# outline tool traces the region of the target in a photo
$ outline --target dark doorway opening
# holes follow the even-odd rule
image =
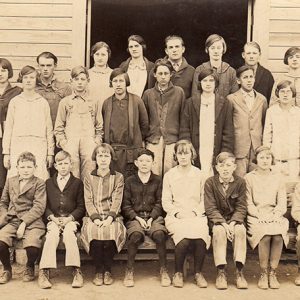
[[[108,43],[112,50],[112,57],[109,63],[111,67],[116,67],[124,60],[128,58],[127,47],[127,39],[130,34],[138,34],[144,37],[147,45],[147,51],[143,54],[152,61],[164,56],[164,40],[166,36],[173,34],[182,36],[185,42],[186,50],[185,56],[190,64],[196,67],[201,63],[208,60],[208,57],[204,50],[204,44],[207,37],[213,33],[217,33],[223,36],[227,44],[228,48],[227,52],[222,59],[229,63],[235,68],[240,66],[243,62],[241,55],[243,45],[247,39],[247,34],[248,0],[91,0],[91,45],[98,41],[104,41]],[[91,67],[94,61],[91,58]]]

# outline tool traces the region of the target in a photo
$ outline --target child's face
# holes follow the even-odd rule
[[[72,165],[71,161],[69,157],[66,158],[60,161],[54,163],[56,164],[54,164],[56,171],[57,169],[58,174],[62,176],[67,176],[71,171]]]
[[[244,57],[245,63],[249,66],[256,66],[258,62],[260,57],[260,53],[258,49],[255,47],[248,45],[247,46],[246,45],[243,53],[242,54],[243,59]]]
[[[295,54],[288,57],[288,66],[293,69],[299,69],[300,67],[300,53],[298,52],[295,53]]]
[[[33,162],[31,161],[25,160],[23,161],[19,161],[17,165],[17,168],[19,176],[24,179],[28,179],[32,177],[34,175],[35,169],[36,168]]]
[[[116,95],[122,95],[126,93],[126,83],[125,76],[124,74],[120,74],[112,79],[112,86]]]
[[[158,67],[155,74],[154,72],[154,77],[155,77],[159,85],[159,86],[163,87],[167,87],[169,84],[171,77],[171,73],[168,67],[164,66],[158,66]]]
[[[22,79],[22,84],[23,90],[34,90],[36,86],[37,74],[36,72],[32,72],[32,73],[24,75]]]
[[[233,159],[231,158],[227,158],[225,161],[217,163],[216,168],[217,172],[218,172],[220,177],[224,180],[230,180],[236,168],[236,165]]]
[[[97,51],[95,52],[93,56],[94,60],[95,66],[100,67],[106,67],[108,60],[108,52],[106,48],[104,46]]]
[[[98,168],[104,170],[109,169],[111,161],[111,155],[109,151],[103,148],[99,148],[97,153],[96,156],[96,161]]]
[[[0,83],[6,83],[8,80],[8,71],[7,69],[3,69],[1,65],[0,66]]]
[[[181,151],[179,152],[177,151],[176,155],[178,163],[181,166],[190,166],[191,164],[192,157],[192,153],[191,150],[186,150],[188,151]]]
[[[222,41],[215,41],[208,49],[208,53],[211,60],[213,60],[217,61],[222,60],[223,53],[224,49],[223,50],[223,45]]]
[[[166,45],[165,52],[171,61],[177,61],[181,60],[185,51],[185,47],[182,45],[182,41],[179,39],[172,39],[168,41]]]
[[[208,76],[201,80],[200,84],[201,84],[202,91],[208,93],[214,93],[215,89],[215,80],[213,76],[211,75]]]
[[[54,71],[56,67],[55,63],[53,58],[49,58],[41,57],[39,59],[39,63],[38,63],[40,74],[42,78],[47,79],[52,78]]]
[[[244,72],[243,72],[237,80],[238,83],[244,91],[249,92],[253,90],[253,88],[255,80],[254,74],[253,70],[248,70]]]
[[[268,152],[270,151],[261,151],[257,156],[257,165],[260,169],[265,170],[270,169],[272,164],[272,155]]]
[[[71,79],[72,86],[73,90],[79,93],[81,93],[85,91],[88,85],[88,79],[86,75],[87,74],[81,73],[79,75],[74,78]]]
[[[290,86],[283,88],[278,91],[278,93],[280,104],[287,105],[294,103],[293,93],[290,87]]]
[[[143,49],[142,44],[141,46],[138,42],[131,40],[130,40],[128,44],[128,49],[131,56],[131,57],[136,58],[142,57],[143,55]]]
[[[137,167],[139,172],[146,174],[150,172],[152,168],[153,162],[152,156],[144,154],[140,156],[135,160],[135,164]]]

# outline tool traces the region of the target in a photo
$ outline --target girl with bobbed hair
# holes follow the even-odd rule
[[[131,56],[128,59],[120,64],[120,68],[127,72],[129,76],[131,84],[128,88],[129,92],[137,95],[140,97],[142,96],[144,91],[148,85],[148,77],[150,72],[154,66],[154,63],[148,60],[144,55],[146,48],[146,44],[142,36],[138,35],[132,35],[128,37],[128,46],[127,50]]]
[[[278,289],[280,286],[276,276],[276,270],[278,266],[282,250],[283,243],[287,246],[289,239],[288,234],[289,222],[284,216],[287,209],[287,201],[285,184],[280,173],[271,170],[275,160],[272,152],[268,146],[261,146],[256,149],[255,153],[257,168],[249,173],[245,175],[246,185],[247,208],[248,212],[247,221],[248,229],[247,233],[250,246],[254,249],[258,244],[259,261],[261,272],[258,283],[258,287],[262,289],[269,289],[267,288]]]
[[[165,175],[163,181],[162,202],[163,208],[166,212],[165,224],[175,244],[175,273],[173,277],[173,286],[178,287],[183,287],[183,266],[186,255],[190,246],[193,248],[195,276],[195,280],[197,285],[202,288],[207,287],[207,283],[202,273],[202,268],[207,249],[209,248],[210,240],[207,217],[205,215],[203,194],[203,190],[205,181],[205,177],[199,169],[192,165],[197,155],[195,150],[191,142],[187,140],[180,140],[175,144],[174,151],[174,159],[177,161],[178,165],[169,170]]]
[[[218,94],[224,97],[228,95],[237,91],[238,87],[235,70],[227,63],[222,60],[223,54],[225,54],[227,50],[227,46],[225,41],[223,37],[217,34],[211,34],[207,39],[205,43],[205,51],[209,56],[209,61],[202,64],[197,67],[195,71],[194,76],[192,88],[192,95],[199,95],[199,88],[198,90],[199,81],[198,77],[200,72],[204,69],[213,69],[217,75],[219,79],[219,85],[217,91]]]

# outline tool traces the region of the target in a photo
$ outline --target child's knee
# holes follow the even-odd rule
[[[237,224],[236,226],[235,224],[235,238],[246,238],[246,230],[245,226],[241,224]]]
[[[221,225],[214,225],[213,228],[213,236],[215,239],[226,238],[227,238],[225,228]]]

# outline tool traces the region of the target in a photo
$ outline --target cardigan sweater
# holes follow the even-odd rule
[[[246,184],[244,179],[238,176],[234,176],[234,181],[229,183],[227,191],[225,192],[219,178],[218,174],[207,179],[204,189],[204,202],[206,214],[210,222],[214,225],[224,223],[228,223],[234,221],[240,224],[244,223],[246,216],[247,211],[246,190]]]
[[[155,144],[159,142],[160,137],[163,136],[165,144],[170,144],[178,142],[180,127],[180,117],[183,110],[185,97],[184,92],[181,87],[175,86],[170,82],[168,88],[164,91],[160,93],[157,83],[154,88],[146,90],[143,96],[143,100],[148,113],[149,121],[149,131],[146,140],[151,143]]]
[[[188,64],[187,60],[183,57],[182,59],[182,63],[177,71],[174,70],[171,77],[171,82],[176,86],[178,86],[182,88],[184,92],[185,96],[185,98],[189,98],[191,95],[192,85],[195,69],[194,67]],[[154,70],[152,69],[149,75],[149,81],[148,88],[150,88],[154,87],[156,82],[156,78],[154,76]]]
[[[46,181],[47,203],[45,214],[46,219],[52,214],[56,217],[64,217],[72,215],[75,221],[81,221],[85,213],[85,210],[83,190],[84,190],[82,181],[71,174],[71,175],[62,192],[60,189],[57,182],[57,173]]]
[[[215,158],[220,152],[225,151],[232,152],[234,144],[234,132],[232,120],[232,107],[231,103],[222,97],[217,94],[215,100],[215,133],[214,140],[213,163]],[[199,160],[199,124],[200,120],[201,98],[198,96],[194,96],[188,99],[185,103],[184,109],[181,117],[180,134],[179,139],[187,139],[191,141],[197,153],[197,157],[194,165],[201,168],[201,163]]]
[[[151,173],[148,183],[143,184],[139,177],[137,173],[129,177],[125,182],[124,194],[123,198],[122,207],[122,214],[126,220],[134,220],[136,216],[145,217],[145,214],[151,218],[155,219],[162,215],[163,213],[161,201],[162,185],[161,180],[159,176]]]

